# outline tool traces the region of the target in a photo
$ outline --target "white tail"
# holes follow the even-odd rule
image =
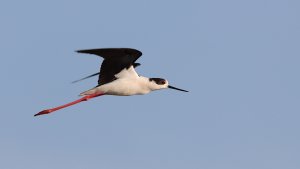
[[[80,96],[84,96],[94,94],[98,93],[97,92],[97,88],[93,88],[93,89],[88,90],[81,93],[80,92]]]

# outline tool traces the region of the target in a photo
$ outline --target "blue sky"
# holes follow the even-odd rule
[[[29,0],[30,1],[1,1],[0,6],[1,29],[0,33],[1,55],[0,69],[1,75],[0,162],[0,168],[14,169],[21,168],[39,169],[66,168],[79,169],[83,168],[130,169],[179,169],[183,168],[228,169],[300,169],[300,136],[299,132],[300,92],[299,88],[300,38],[300,2],[295,0],[261,0],[243,1],[231,0],[175,1],[142,0],[116,1],[79,1],[55,0],[46,2]],[[150,77],[165,77],[172,85],[191,91],[186,93],[169,90],[158,91],[144,96],[121,97],[109,96],[100,97],[57,112],[47,116],[33,117],[38,111],[77,99],[79,93],[97,85],[97,77],[72,85],[72,81],[97,71],[102,60],[96,56],[77,54],[74,50],[106,47],[127,47],[139,49],[144,53],[139,62],[143,65],[136,69],[140,74]]]

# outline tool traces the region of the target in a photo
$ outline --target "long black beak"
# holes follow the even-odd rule
[[[185,92],[187,92],[189,91],[181,89],[168,85],[168,88],[177,90]]]

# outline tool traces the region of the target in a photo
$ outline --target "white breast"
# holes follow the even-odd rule
[[[97,87],[89,90],[80,94],[81,95],[87,95],[100,93],[104,93],[108,95],[115,95],[124,96],[135,95],[146,94],[150,92],[151,91],[149,85],[149,79],[145,77],[139,76],[138,75],[135,70],[133,66],[129,67],[131,68],[125,69],[127,68],[124,69],[119,73],[114,76],[118,79],[111,82]]]
[[[144,79],[142,78],[120,78],[110,83],[97,87],[97,91],[98,90],[105,93],[109,95],[117,95],[122,96],[137,95],[146,94],[150,92],[151,91],[147,85],[146,84]]]
[[[87,95],[100,93],[104,93],[108,95],[128,96],[133,95],[140,95],[149,93],[151,91],[148,84],[149,84],[149,82],[148,78],[142,77],[134,77],[130,78],[121,78],[114,81],[97,87],[84,92],[79,95]]]

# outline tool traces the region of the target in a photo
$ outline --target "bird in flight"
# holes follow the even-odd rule
[[[80,94],[83,97],[79,99],[69,103],[54,108],[43,110],[33,116],[48,114],[61,109],[99,96],[106,95],[128,96],[135,95],[141,95],[146,94],[152,91],[169,88],[185,92],[189,92],[169,85],[168,81],[162,78],[149,78],[138,75],[136,71],[135,72],[135,68],[141,64],[136,63],[137,59],[143,54],[141,52],[135,49],[129,48],[102,48],[100,49],[77,50],[78,53],[92,54],[100,56],[104,59],[102,63],[100,68],[100,72],[86,77],[81,79],[73,82],[77,82],[94,76],[99,75],[98,84],[97,86]]]

